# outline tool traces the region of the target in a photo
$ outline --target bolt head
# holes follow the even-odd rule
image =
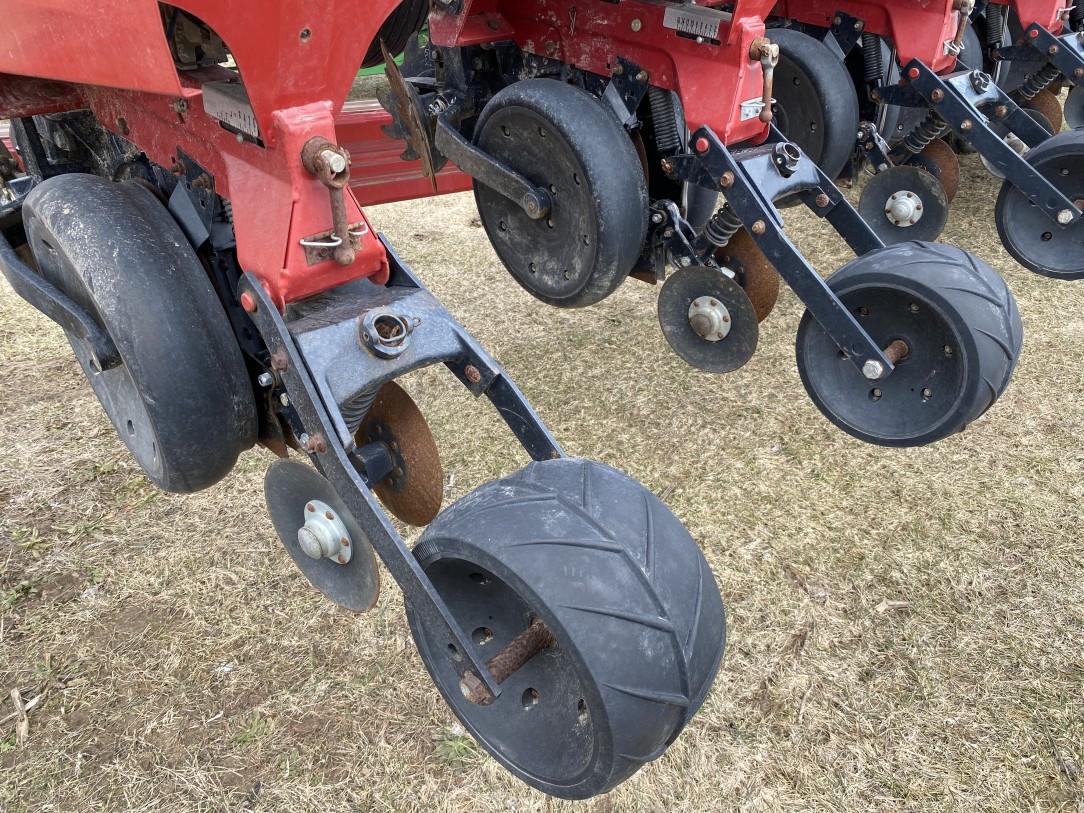
[[[639,32],[642,28],[642,21],[638,18],[634,18],[630,24],[631,30],[634,32]]]
[[[1073,214],[1071,210],[1067,209],[1063,209],[1057,213],[1057,222],[1061,225],[1067,225],[1072,222]]]
[[[274,382],[274,378],[270,372],[263,372],[258,377],[258,382],[261,387],[268,388],[272,386]]]
[[[876,380],[882,377],[884,373],[884,366],[879,360],[871,359],[865,362],[862,369],[863,374],[867,379]]]
[[[340,153],[331,149],[322,151],[322,156],[325,162],[333,174],[338,174],[344,171],[347,167],[347,163],[345,157]]]

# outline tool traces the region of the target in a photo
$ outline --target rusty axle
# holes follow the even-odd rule
[[[556,641],[555,637],[543,621],[536,619],[500,651],[487,661],[486,665],[495,682],[500,685],[540,652],[553,646]],[[485,685],[477,675],[468,671],[461,682],[460,687],[466,699],[475,704],[488,704],[493,699]]]

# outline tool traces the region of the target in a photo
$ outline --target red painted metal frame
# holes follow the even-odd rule
[[[915,59],[919,60],[938,74],[953,70],[956,64],[956,56],[945,53],[945,42],[954,39],[958,27],[959,13],[953,9],[954,0],[782,0],[776,8],[776,15],[807,24],[830,28],[836,15],[841,12],[863,21],[864,31],[882,37],[896,49],[900,64],[905,65]]]
[[[368,276],[381,283],[390,273],[386,252],[372,231],[366,228],[354,263],[345,267],[328,260],[309,266],[298,240],[332,230],[329,191],[301,167],[302,144],[314,136],[337,139],[333,111],[340,109],[368,46],[398,0],[231,0],[178,0],[174,5],[204,21],[227,43],[243,79],[263,143],[241,142],[203,110],[202,83],[231,74],[221,69],[177,73],[168,45],[157,1],[134,0],[121,4],[107,0],[31,0],[7,5],[0,35],[0,118],[90,107],[100,123],[132,141],[154,161],[169,167],[181,150],[213,174],[216,191],[232,201],[239,264],[255,274],[280,306],[352,279]],[[366,221],[357,201],[347,194],[347,219],[356,225]]]
[[[384,129],[392,125],[392,117],[375,101],[347,102],[335,121],[338,144],[350,151],[351,161],[350,188],[361,206],[367,206],[471,190],[473,179],[448,162],[437,174],[437,187],[435,191],[430,180],[423,175],[420,161],[403,161],[400,157],[405,148],[404,142],[388,135]]]
[[[430,37],[437,46],[456,47],[512,40],[526,52],[552,58],[596,74],[609,76],[620,55],[648,71],[650,84],[679,92],[689,127],[710,126],[727,144],[763,140],[767,133],[767,126],[755,117],[742,119],[741,103],[762,97],[763,73],[759,62],[749,55],[755,39],[765,36],[764,21],[775,0],[739,0],[733,4],[732,19],[720,27],[719,44],[699,43],[662,25],[668,4],[643,0],[626,0],[618,4],[601,0],[465,0],[460,13],[433,12],[430,19]],[[700,5],[719,5],[716,1]]]
[[[1034,24],[1038,24],[1054,34],[1059,34],[1064,26],[1063,14],[1066,10],[1066,0],[990,0],[992,4],[1007,6],[1015,11],[1024,30]]]

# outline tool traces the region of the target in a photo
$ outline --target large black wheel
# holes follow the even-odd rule
[[[593,462],[563,459],[534,464],[507,478],[487,484],[443,511],[422,535],[414,553],[455,616],[488,659],[534,622],[543,621],[555,638],[551,646],[529,660],[501,684],[502,694],[488,705],[473,703],[463,694],[454,664],[462,654],[408,610],[408,619],[422,659],[449,705],[482,745],[501,763],[531,786],[562,798],[584,798],[608,791],[666,750],[703,702],[716,673],[725,643],[725,618],[721,598],[708,565],[685,528],[653,494],[622,473]]]
[[[995,222],[1003,245],[1020,264],[1039,275],[1068,280],[1084,278],[1084,219],[1067,226],[1059,225],[1037,206],[1033,205],[1021,191],[1007,181],[1003,185],[995,205]],[[1077,131],[1065,131],[1054,136],[1027,152],[1025,159],[1048,181],[1079,206],[1084,205],[1084,133]]]
[[[830,286],[866,330],[886,350],[895,343],[899,359],[889,376],[872,381],[857,369],[807,311],[797,333],[797,362],[802,381],[815,404],[837,426],[860,440],[886,446],[918,446],[932,443],[963,430],[992,406],[1008,385],[1022,346],[1023,330],[1015,299],[1002,279],[985,263],[965,251],[948,245],[913,242],[887,247],[857,258],[830,278]]]
[[[97,370],[87,344],[69,334],[69,341],[93,389],[120,436],[148,477],[159,487],[169,491],[192,492],[213,484],[229,472],[240,453],[255,443],[257,424],[254,398],[246,368],[225,313],[202,266],[176,221],[148,189],[136,182],[115,183],[94,175],[66,174],[45,180],[28,195],[23,210],[27,239],[41,274],[94,316],[116,344],[123,363],[106,371]]]
[[[855,148],[859,121],[859,102],[853,81],[842,59],[823,43],[808,35],[794,29],[780,28],[769,31],[770,39],[780,46],[780,59],[775,71],[773,93],[776,102],[772,109],[776,126],[831,178],[839,177]]]
[[[476,127],[475,140],[479,147],[549,192],[553,203],[548,217],[531,219],[520,206],[476,180],[475,195],[481,221],[499,258],[517,281],[531,294],[548,304],[571,308],[594,304],[612,293],[626,278],[640,254],[647,230],[648,194],[642,165],[630,138],[618,121],[596,98],[578,88],[549,78],[516,82],[497,93],[485,107]]]
[[[363,61],[362,68],[374,67],[384,62],[381,45],[382,40],[391,54],[396,55],[402,53],[410,41],[423,27],[428,16],[430,4],[429,0],[403,0],[384,21],[374,40],[369,46]]]

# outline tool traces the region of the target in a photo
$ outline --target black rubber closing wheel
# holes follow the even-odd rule
[[[423,27],[427,19],[430,5],[429,0],[402,0],[384,21],[375,38],[368,48],[362,64],[362,68],[374,67],[384,62],[381,46],[383,40],[391,54],[397,55],[404,51],[409,42]]]
[[[755,353],[759,335],[759,321],[757,313],[748,295],[738,283],[718,269],[702,266],[691,266],[677,271],[668,278],[660,292],[658,303],[658,316],[665,338],[675,352],[690,365],[705,372],[720,373],[732,372],[745,365]]]
[[[1084,221],[1061,227],[1038,207],[1032,204],[1022,192],[1006,181],[1002,186],[995,207],[995,222],[1003,245],[1020,264],[1037,274],[1065,280],[1084,278]],[[1080,207],[1084,206],[1084,131],[1063,131],[1030,150],[1024,157],[1042,176]]]
[[[538,618],[553,632],[556,644],[534,656],[501,684],[502,695],[488,705],[473,704],[462,694],[454,662],[462,654],[408,610],[408,619],[422,659],[448,704],[467,728],[497,760],[530,785],[556,797],[582,799],[608,791],[665,751],[703,702],[716,674],[726,639],[723,604],[710,569],[692,538],[665,505],[638,483],[618,471],[593,462],[563,459],[533,464],[507,478],[484,485],[443,512],[424,533],[413,552],[458,621],[467,630],[487,661]]]
[[[533,221],[518,204],[476,181],[475,194],[480,217],[496,253],[513,276],[530,294],[551,305],[574,308],[596,303],[614,291],[629,274],[640,254],[647,228],[648,194],[642,166],[630,138],[618,121],[593,96],[573,86],[551,79],[532,79],[512,84],[496,94],[483,110],[476,129],[475,144],[550,193],[553,205],[548,217]]]
[[[1084,127],[1084,86],[1078,84],[1069,92],[1064,103],[1063,112],[1064,122],[1074,129]]]
[[[858,211],[883,242],[890,245],[907,241],[932,241],[938,238],[947,224],[949,205],[945,188],[935,176],[918,166],[901,165],[891,167],[873,176],[862,190]]]
[[[842,352],[807,311],[797,333],[797,362],[802,381],[815,404],[835,425],[862,441],[888,446],[917,446],[929,444],[963,430],[989,408],[1006,389],[1022,346],[1023,330],[1015,300],[1002,279],[989,266],[963,250],[947,245],[915,242],[886,247],[852,261],[829,279],[830,287],[883,349],[900,340],[908,350],[889,375],[878,380],[867,379]]]
[[[45,180],[28,195],[23,210],[27,239],[41,274],[96,317],[117,345],[123,364],[99,373],[92,364],[88,347],[79,339],[68,338],[91,385],[120,436],[150,480],[167,491],[192,492],[213,484],[229,472],[240,453],[255,443],[257,426],[254,398],[246,368],[228,320],[204,270],[177,223],[153,194],[137,182],[115,183],[93,175],[65,174]]]
[[[797,30],[781,28],[769,30],[769,38],[780,46],[780,59],[775,71],[773,92],[776,102],[773,107],[775,125],[831,178],[836,178],[843,170],[855,148],[859,121],[859,102],[853,81],[842,59],[823,43]]]

